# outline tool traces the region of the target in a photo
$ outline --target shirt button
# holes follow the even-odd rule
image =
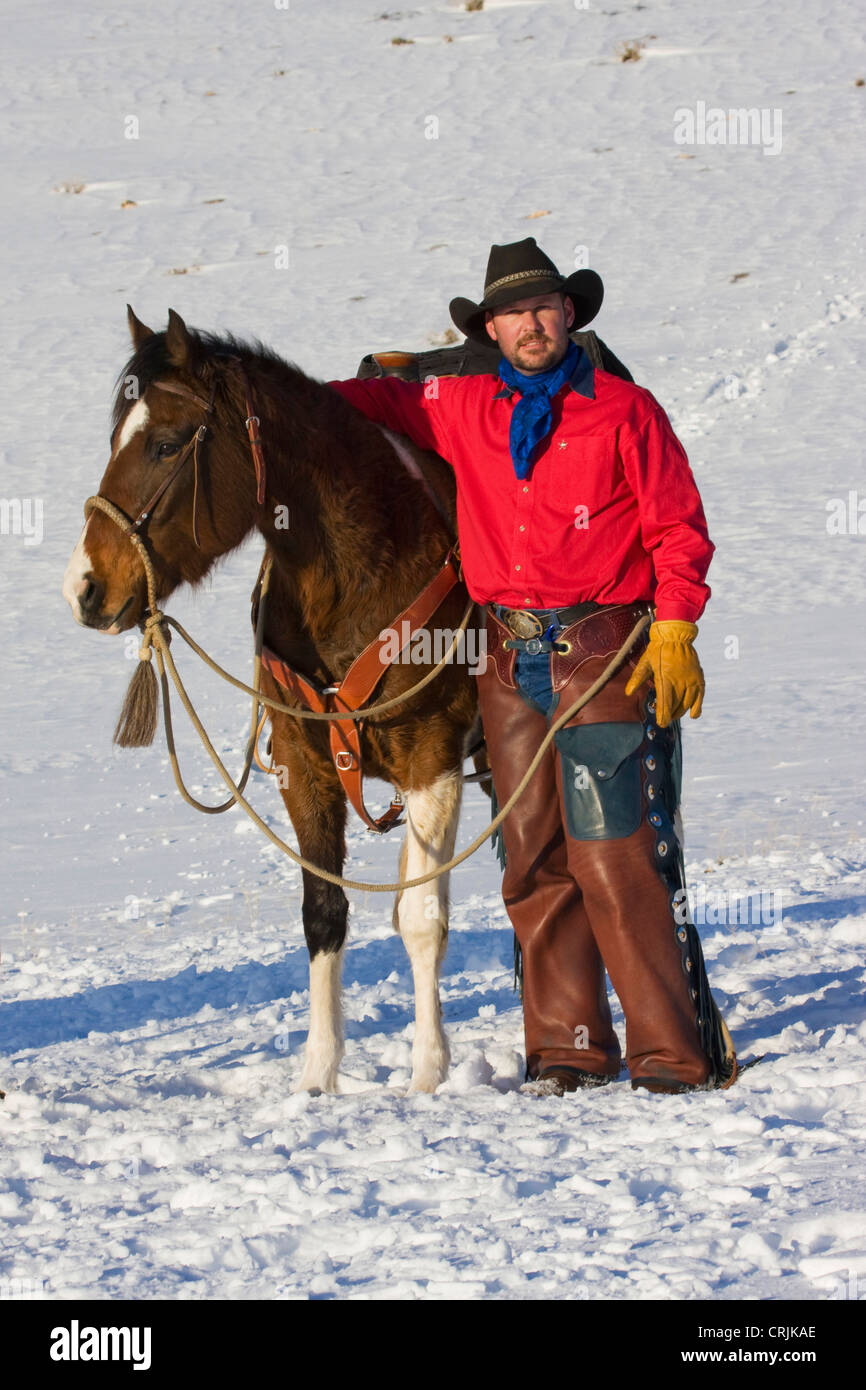
[[[520,563],[515,565],[515,570],[518,571],[521,569]]]
[[[524,493],[528,493],[529,489],[529,487],[524,485],[523,490]]]
[[[526,531],[525,530],[525,526],[523,525],[522,524],[519,528],[520,532]]]

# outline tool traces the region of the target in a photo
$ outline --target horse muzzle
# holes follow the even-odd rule
[[[66,568],[61,592],[70,606],[76,622],[85,627],[116,634],[134,625],[139,615],[135,591],[124,596],[121,586],[116,584],[114,594],[109,594],[108,585],[94,573],[93,562],[84,542],[85,527]]]
[[[123,622],[135,600],[131,594],[113,615],[103,612],[104,586],[94,579],[82,580],[80,591],[71,595],[64,586],[64,595],[69,603],[75,620],[79,625],[111,634],[117,634],[134,625],[134,621]]]

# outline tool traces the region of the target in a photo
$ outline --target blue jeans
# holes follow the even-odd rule
[[[550,652],[531,653],[518,649],[513,676],[517,687],[524,699],[545,716],[549,716],[560,698],[552,690],[550,666]],[[527,610],[535,613],[544,625],[544,636],[555,641],[563,629],[558,623],[553,623],[553,613],[549,610]],[[499,605],[492,605],[495,613],[503,611]]]
[[[518,650],[515,666],[515,682],[522,696],[532,704],[543,714],[547,716],[558,699],[554,694],[551,682],[550,653],[543,652],[532,654]]]

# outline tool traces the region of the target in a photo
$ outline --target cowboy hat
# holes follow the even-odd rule
[[[485,313],[524,298],[560,291],[571,299],[575,310],[575,320],[568,332],[582,328],[598,314],[604,295],[603,283],[597,273],[588,269],[579,270],[567,277],[562,276],[554,264],[537,245],[533,236],[518,242],[491,247],[485,280],[484,296],[479,303],[459,297],[452,300],[449,307],[453,321],[464,334],[475,342],[490,347],[491,340],[485,326]]]

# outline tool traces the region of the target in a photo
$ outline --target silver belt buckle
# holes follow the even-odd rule
[[[504,621],[512,635],[520,639],[526,639],[536,636],[541,636],[544,630],[541,620],[535,615],[522,610],[508,610],[504,615]]]

